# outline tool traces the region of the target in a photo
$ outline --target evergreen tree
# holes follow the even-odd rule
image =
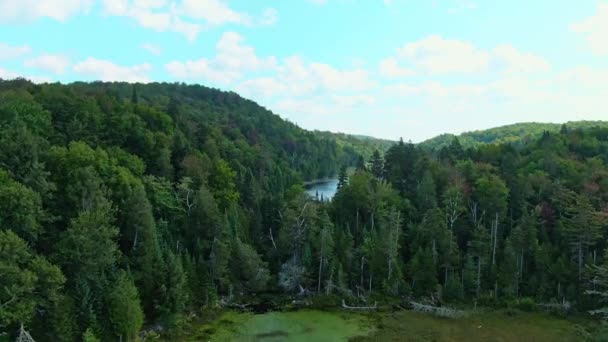
[[[348,177],[345,166],[342,166],[340,169],[338,176],[338,181],[337,188],[338,190],[345,186],[348,182]]]
[[[427,170],[424,174],[420,183],[418,186],[416,197],[416,202],[420,211],[425,212],[436,207],[437,207],[437,203],[436,186],[432,174]]]
[[[371,167],[371,172],[373,176],[377,179],[381,179],[383,178],[384,168],[384,163],[379,151],[376,149],[373,153],[372,157],[370,161]]]
[[[416,295],[420,296],[434,293],[438,284],[436,272],[436,268],[430,248],[426,248],[422,249],[419,249],[414,255],[411,262],[410,268],[412,275],[412,287]]]
[[[126,272],[120,270],[110,292],[109,290],[107,301],[108,303],[108,313],[112,328],[113,334],[121,340],[131,341],[136,339],[137,334],[143,325],[144,321],[144,315],[141,307],[137,289],[131,279]]]
[[[602,236],[601,229],[606,222],[606,217],[596,212],[587,198],[582,196],[576,196],[575,201],[566,208],[566,215],[562,222],[564,231],[572,250],[573,258],[577,264],[579,281],[581,281],[584,262],[585,257],[590,247],[593,247]]]

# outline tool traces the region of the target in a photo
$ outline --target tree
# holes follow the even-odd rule
[[[0,328],[4,329],[8,327],[15,328],[18,323],[28,324],[38,312],[49,311],[60,298],[60,292],[66,279],[58,267],[50,263],[44,258],[37,255],[28,247],[26,242],[10,230],[0,230],[0,283],[2,287],[0,291]]]
[[[135,340],[137,334],[143,325],[144,319],[144,315],[140,303],[138,292],[130,276],[124,271],[120,271],[117,276],[108,295],[107,301],[108,303],[108,314],[112,327],[113,334],[122,340],[123,338],[127,341]]]
[[[319,217],[319,229],[317,239],[317,256],[319,260],[318,267],[318,272],[317,293],[321,293],[321,284],[323,273],[323,269],[324,265],[329,265],[329,260],[333,254],[334,245],[333,234],[333,225],[330,220],[329,217],[324,210]]]
[[[371,167],[371,172],[373,176],[377,179],[381,179],[383,178],[384,168],[384,163],[382,158],[378,150],[376,148],[373,153],[372,157],[370,161]]]
[[[133,105],[137,105],[139,100],[135,84],[133,85],[132,86],[131,102]]]
[[[285,290],[289,292],[293,292],[297,289],[303,290],[302,284],[304,281],[305,268],[303,266],[299,266],[294,257],[282,265],[279,274],[279,285]]]
[[[0,230],[5,229],[11,229],[21,237],[30,243],[35,243],[42,229],[41,224],[45,218],[45,214],[42,207],[42,201],[39,194],[31,189],[11,179],[5,171],[0,168]]]
[[[518,270],[518,265],[517,254],[510,239],[506,239],[505,246],[503,253],[502,261],[499,267],[499,280],[502,289],[505,294],[510,297],[516,295],[518,292],[518,277],[519,279]]]
[[[261,257],[252,246],[243,242],[238,238],[234,238],[232,248],[232,256],[230,260],[233,277],[232,281],[233,285],[239,287],[248,293],[264,291],[270,280],[270,274],[267,263],[263,261]]]
[[[416,295],[429,295],[435,292],[438,283],[436,273],[436,268],[430,248],[420,248],[414,255],[411,262],[410,268],[412,275],[412,287]]]
[[[69,277],[74,280],[77,276],[93,283],[100,283],[103,274],[115,264],[119,255],[118,247],[115,241],[118,235],[118,229],[110,223],[113,221],[113,212],[108,201],[101,197],[93,208],[80,212],[76,218],[72,219],[67,230],[62,233],[55,247],[55,258]]]
[[[443,196],[444,208],[446,214],[449,228],[451,233],[453,234],[455,224],[460,217],[465,211],[464,200],[464,195],[460,186],[451,186],[446,189]]]
[[[416,197],[417,201],[416,202],[420,211],[424,212],[430,209],[437,207],[437,203],[436,186],[432,175],[429,170],[425,171],[417,190]]]
[[[232,204],[237,202],[240,197],[235,184],[236,174],[227,162],[220,158],[215,164],[213,172],[209,175],[209,186],[214,195],[217,200],[220,210],[226,210],[232,206]]]
[[[602,237],[601,229],[606,222],[606,216],[596,212],[587,198],[579,195],[575,197],[574,202],[569,204],[566,210],[566,215],[562,221],[564,232],[572,249],[573,256],[576,261],[578,269],[578,280],[582,281],[582,273],[585,256],[589,248],[595,245],[598,240]]]
[[[511,233],[510,241],[516,255],[516,259],[518,279],[518,283],[517,290],[519,290],[519,282],[524,277],[525,267],[528,259],[532,259],[535,255],[538,244],[537,233],[538,225],[534,213],[530,213],[524,209],[523,214],[518,223]]]
[[[136,284],[140,290],[141,296],[145,305],[145,310],[151,318],[158,314],[155,308],[155,301],[158,296],[158,292],[162,285],[162,277],[159,271],[163,269],[163,263],[157,230],[150,203],[147,198],[143,185],[137,184],[128,197],[124,206],[125,212],[125,216],[122,223],[122,230],[123,250],[129,258]]]
[[[337,188],[338,190],[345,186],[348,182],[348,177],[345,166],[341,166],[340,169],[338,176],[338,181]]]
[[[397,286],[401,280],[401,272],[399,258],[400,241],[402,221],[401,214],[399,211],[394,208],[390,208],[385,218],[380,226],[379,235],[382,242],[382,250],[385,256],[387,265],[386,286],[392,294],[396,294],[397,290]]]
[[[83,334],[82,339],[83,342],[101,342],[101,341],[95,334],[92,330],[93,329],[88,328]]]
[[[491,264],[493,267],[496,263],[496,253],[498,245],[500,222],[505,217],[507,206],[507,199],[509,191],[504,181],[498,177],[492,174],[483,176],[476,181],[475,186],[474,196],[482,211],[482,216],[486,215],[491,221],[490,241],[491,245]]]
[[[476,297],[479,297],[481,289],[481,285],[482,265],[487,264],[487,261],[491,254],[490,249],[491,243],[490,245],[491,236],[489,236],[487,231],[482,225],[478,225],[474,228],[471,241],[469,241],[468,247],[469,247],[468,251],[470,256],[475,258],[476,263],[475,276],[475,289]]]

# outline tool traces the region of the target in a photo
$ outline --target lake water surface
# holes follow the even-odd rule
[[[318,194],[320,200],[321,196],[325,200],[331,200],[334,196],[337,191],[338,180],[336,177],[331,179],[319,180],[311,182],[305,184],[305,188],[306,192],[309,196],[314,197]]]

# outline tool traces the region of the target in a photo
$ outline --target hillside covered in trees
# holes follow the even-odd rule
[[[548,132],[517,149],[508,144],[489,144],[466,150],[455,138],[439,157],[403,140],[364,163],[354,150],[299,128],[240,96],[203,87],[174,84],[79,83],[35,85],[24,80],[0,81],[0,330],[12,335],[22,323],[38,341],[133,340],[142,329],[155,329],[168,336],[180,331],[192,312],[239,303],[262,295],[322,298],[335,304],[346,298],[351,303],[379,300],[389,304],[414,299],[439,305],[462,302],[491,306],[525,298],[533,303],[571,303],[578,312],[602,308],[592,293],[605,294],[608,277],[605,252],[608,222],[608,128],[575,129],[565,126],[557,132]],[[321,202],[304,195],[302,180],[330,176],[343,166],[357,167],[350,177],[341,174],[338,192],[331,202]]]
[[[549,123],[520,123],[482,130],[467,132],[461,134],[457,136],[461,145],[466,149],[489,143],[504,144],[510,143],[516,146],[522,146],[536,140],[545,132],[559,132],[562,126],[561,124]],[[430,150],[438,151],[445,147],[449,146],[453,139],[456,135],[450,134],[443,134],[420,143],[421,147]],[[604,121],[572,121],[565,124],[572,129],[583,129],[595,127],[608,127],[608,122]]]
[[[323,131],[314,131],[315,135],[321,138],[329,139],[334,141],[344,149],[352,150],[355,153],[363,157],[367,162],[371,159],[375,151],[377,151],[382,154],[386,152],[390,147],[396,143],[396,141],[394,141],[361,135],[356,135]]]

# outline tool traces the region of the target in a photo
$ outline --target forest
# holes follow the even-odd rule
[[[493,307],[516,300],[534,305],[566,305],[574,312],[608,314],[601,299],[608,297],[607,231],[608,223],[608,127],[562,127],[557,131],[546,131],[525,144],[495,143],[464,147],[455,137],[437,153],[402,140],[364,159],[357,146],[300,128],[237,94],[194,85],[158,83],[143,84],[113,83],[34,84],[20,79],[0,83],[0,331],[13,338],[22,324],[37,341],[67,341],[136,340],[143,329],[154,329],[167,336],[178,333],[191,313],[234,303],[266,293],[294,298],[321,298],[330,301],[402,303],[411,299],[436,305],[465,304]],[[302,182],[339,174],[338,192],[331,202],[310,198],[304,192]]]
[[[539,138],[545,132],[558,133],[563,125],[554,123],[525,122],[527,123],[519,123],[482,130],[467,132],[458,135],[448,134],[442,134],[422,142],[420,146],[429,150],[439,150],[450,145],[454,137],[458,137],[459,143],[466,149],[489,143],[500,144],[509,144],[520,147],[533,142]],[[604,121],[570,121],[565,124],[572,129],[585,129],[597,127],[608,127],[608,122]]]

